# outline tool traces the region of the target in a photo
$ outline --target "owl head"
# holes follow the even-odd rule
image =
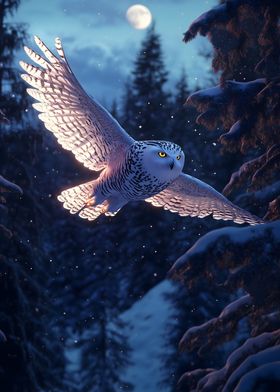
[[[151,174],[151,175],[164,182],[173,180],[178,177],[181,173],[183,169],[185,157],[181,147],[171,142],[163,141],[144,141],[145,148],[143,151],[143,168]]]

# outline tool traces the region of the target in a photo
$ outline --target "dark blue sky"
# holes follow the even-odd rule
[[[110,107],[113,98],[119,99],[122,95],[124,82],[131,71],[136,54],[139,50],[140,44],[146,33],[146,30],[136,30],[130,26],[126,19],[125,14],[128,7],[138,2],[127,0],[54,0],[43,1],[33,0],[23,0],[16,14],[13,18],[14,21],[27,23],[31,42],[32,35],[37,35],[53,49],[53,40],[57,35],[61,38],[70,64],[77,77],[89,94],[93,96]],[[147,0],[139,3],[149,7],[156,25],[156,30],[161,36],[166,65],[170,73],[170,86],[178,77],[185,66],[190,86],[194,86],[207,78],[207,70],[209,66],[199,55],[199,51],[205,50],[208,42],[203,38],[198,38],[187,45],[182,42],[182,34],[194,19],[217,3],[217,0]],[[19,57],[27,59],[23,51]]]

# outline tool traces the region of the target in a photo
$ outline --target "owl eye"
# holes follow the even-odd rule
[[[175,158],[178,160],[182,159],[181,158],[181,155],[179,155]]]
[[[159,157],[164,158],[168,155],[164,152],[162,151],[161,151],[159,152],[158,153]]]

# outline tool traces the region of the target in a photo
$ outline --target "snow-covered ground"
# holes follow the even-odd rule
[[[167,392],[171,391],[169,387],[159,385],[163,378],[162,369],[162,359],[166,353],[166,345],[167,341],[166,336],[167,332],[166,328],[168,321],[172,316],[172,309],[169,302],[164,297],[164,295],[174,292],[175,288],[170,281],[165,280],[149,291],[142,299],[138,301],[128,310],[122,314],[121,318],[129,324],[125,332],[132,350],[131,357],[132,364],[125,369],[123,380],[124,379],[132,384],[135,392],[154,392],[156,391]]]
[[[161,384],[164,377],[162,368],[163,364],[162,360],[166,354],[168,349],[167,344],[167,336],[168,332],[167,327],[168,322],[173,314],[170,302],[164,298],[165,294],[171,294],[176,290],[175,286],[169,281],[165,280],[152,289],[140,300],[134,303],[132,307],[120,316],[127,326],[119,332],[127,336],[129,345],[131,349],[130,360],[132,364],[125,368],[122,374],[122,379],[130,383],[134,386],[134,392],[170,392],[170,388],[166,385]],[[73,339],[65,351],[66,358],[69,360],[67,371],[71,373],[79,370],[81,359],[81,352],[79,346],[75,347],[74,343],[78,342],[78,337],[73,333]],[[110,325],[110,329],[118,327]]]

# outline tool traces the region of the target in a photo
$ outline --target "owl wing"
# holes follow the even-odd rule
[[[59,56],[54,55],[39,38],[35,36],[35,42],[44,54],[45,58],[28,48],[24,48],[27,54],[39,67],[31,65],[21,61],[20,65],[28,73],[21,75],[24,80],[34,88],[27,88],[27,93],[40,102],[32,105],[40,113],[38,117],[44,122],[46,128],[54,134],[64,149],[72,151],[78,161],[82,162],[84,166],[92,170],[99,171],[107,166],[116,150],[121,151],[125,149],[135,141],[129,136],[112,116],[99,104],[88,96],[75,77],[66,59],[60,39],[56,38],[55,45]]]
[[[248,223],[252,225],[260,223],[264,223],[261,219],[236,206],[213,188],[207,184],[193,177],[183,173],[164,190],[154,196],[151,197],[145,200],[157,207],[162,207],[165,209],[183,216],[199,217],[202,218],[212,214],[214,219],[221,220],[232,220],[237,223]]]

